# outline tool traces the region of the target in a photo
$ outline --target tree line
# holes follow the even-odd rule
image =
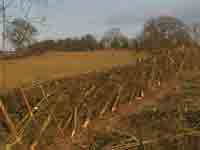
[[[114,28],[106,32],[102,38],[98,40],[93,34],[87,34],[80,37],[72,38],[68,38],[56,40],[47,40],[37,41],[38,29],[29,22],[20,18],[17,18],[11,22],[7,29],[8,38],[18,51],[20,50],[43,51],[51,50],[70,51],[93,51],[99,49],[153,49],[170,48],[174,48],[182,46],[190,46],[195,47],[193,46],[198,46],[198,41],[192,35],[196,34],[197,30],[192,28],[179,19],[175,17],[169,16],[159,16],[161,17],[152,18],[148,19],[145,23],[142,31],[134,38],[130,38],[125,35],[121,32],[119,28]]]
[[[130,48],[130,44],[129,43],[130,39],[127,37],[123,35],[112,35],[110,32],[109,36],[106,35],[101,38],[100,40],[95,37],[94,35],[90,34],[83,35],[82,37],[68,38],[56,40],[45,40],[38,42],[35,43],[29,46],[29,49],[41,50],[51,50],[70,51],[92,51],[100,49],[115,49]]]

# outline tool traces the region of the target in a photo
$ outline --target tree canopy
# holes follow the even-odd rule
[[[35,38],[34,38],[38,33],[38,31],[35,26],[34,26],[29,22],[22,18],[15,18],[11,23],[7,25],[7,30],[6,28],[7,36],[8,38],[11,43],[17,48],[22,48],[26,47],[31,44],[35,41]]]
[[[188,26],[182,22],[182,21],[177,18],[169,16],[161,16],[157,18],[152,18],[147,21],[144,25],[144,30],[143,30],[141,35],[140,36],[140,41],[145,48],[163,48],[161,47],[170,48],[176,47],[182,45],[188,45],[192,43],[192,39],[188,31]]]

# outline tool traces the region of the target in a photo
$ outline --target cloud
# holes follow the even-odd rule
[[[158,9],[153,9],[151,10],[145,10],[141,12],[128,11],[124,12],[117,13],[107,18],[106,17],[105,23],[106,25],[111,26],[126,26],[142,24],[148,19],[151,17],[155,17],[165,15],[172,16],[176,14],[173,11],[169,10],[162,9],[164,10]]]
[[[180,17],[181,19],[188,23],[196,22],[200,22],[200,2],[198,6],[188,7],[184,8],[186,9],[178,9],[176,12],[176,16]]]
[[[151,5],[153,6],[149,7],[144,6],[140,11],[128,10],[122,11],[115,13],[110,16],[106,18],[105,23],[106,25],[111,26],[127,26],[137,24],[142,24],[150,17],[155,17],[164,15],[173,16],[177,17],[181,19],[185,22],[187,23],[196,22],[200,22],[200,0],[189,0],[191,1],[185,0],[179,0],[171,1],[169,0],[167,4],[165,3],[164,2],[156,5]]]
[[[128,12],[122,12],[112,15],[107,18],[106,17],[105,24],[108,25],[117,25],[122,26],[137,24],[143,22],[146,18],[144,14],[140,14],[140,13],[137,14],[131,11],[126,11]]]

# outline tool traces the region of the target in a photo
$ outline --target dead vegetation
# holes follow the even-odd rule
[[[138,59],[135,65],[129,65],[121,67],[117,67],[105,72],[96,72],[82,75],[78,77],[66,78],[44,82],[35,82],[34,86],[14,89],[1,96],[2,125],[6,126],[0,136],[3,140],[1,145],[5,147],[5,145],[16,149],[29,149],[33,150],[42,149],[50,149],[91,150],[109,149],[118,150],[137,148],[152,147],[148,149],[166,149],[170,146],[176,145],[184,139],[199,135],[198,127],[199,127],[198,115],[199,110],[198,93],[198,83],[200,79],[198,75],[199,65],[198,60],[200,55],[199,50],[184,50],[180,49],[172,52],[167,50],[157,53],[146,59]],[[195,76],[192,79],[184,73],[187,71],[194,72]],[[184,147],[194,145],[189,142]],[[121,114],[120,110],[127,113]]]
[[[4,88],[2,84],[7,88],[14,88],[19,87],[24,85],[25,86],[35,80],[53,80],[65,77],[66,76],[77,76],[84,73],[95,71],[99,71],[111,68],[115,66],[119,66],[123,65],[132,64],[134,63],[136,58],[141,57],[145,57],[145,53],[136,53],[130,50],[98,50],[100,51],[88,52],[63,52],[51,51],[43,54],[39,56],[33,56],[17,59],[0,60],[0,75],[0,88]],[[1,81],[4,76],[5,79],[5,84]],[[5,75],[2,77],[2,71],[4,71]],[[4,64],[4,70],[3,69]]]

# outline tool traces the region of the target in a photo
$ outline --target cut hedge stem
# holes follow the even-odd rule
[[[30,117],[33,117],[34,119],[34,115],[32,109],[32,108],[26,95],[23,88],[20,88],[20,91],[22,95],[23,99],[23,101],[24,101],[30,115]]]
[[[15,128],[15,124],[14,124],[9,116],[9,115],[1,99],[0,100],[0,109],[5,119],[6,123],[9,128],[11,132],[14,137],[14,138],[17,143],[21,142],[21,138],[18,136],[16,126]]]
[[[74,116],[73,120],[74,120],[73,126],[73,130],[71,136],[72,139],[75,135],[77,131],[78,125],[78,109],[76,106],[74,109]]]

